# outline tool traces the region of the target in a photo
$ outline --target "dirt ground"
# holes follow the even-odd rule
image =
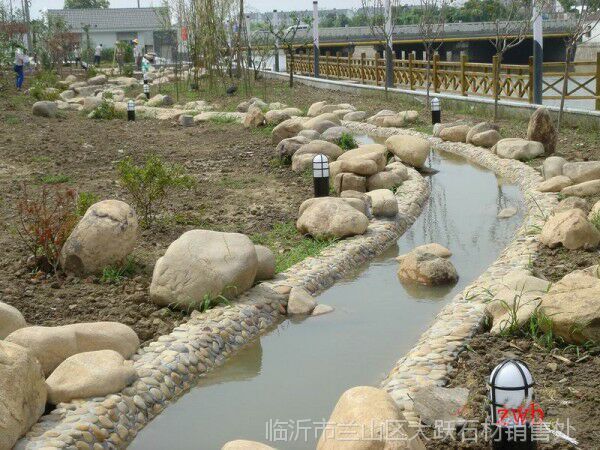
[[[475,336],[470,343],[469,350],[462,353],[454,365],[456,369],[454,377],[450,380],[449,387],[464,387],[470,390],[469,400],[462,413],[462,418],[484,424],[488,410],[486,382],[492,370],[501,360],[509,358],[518,358],[528,365],[533,375],[535,384],[535,401],[543,409],[545,422],[555,424],[556,429],[579,441],[578,449],[597,449],[600,441],[600,404],[597,400],[600,396],[600,384],[596,381],[600,370],[600,358],[597,353],[577,353],[577,349],[548,351],[526,339],[510,340],[485,333]],[[427,444],[427,448],[436,449],[488,449],[490,444],[455,441],[448,438],[444,440],[433,439],[434,435],[431,429],[426,434],[431,439]],[[539,438],[538,449],[566,449],[574,447],[563,441],[546,441]],[[483,429],[479,426],[479,432],[483,434]],[[471,432],[466,436],[474,436]]]
[[[57,119],[32,117],[28,99],[3,97],[0,101],[0,222],[4,225],[0,237],[0,300],[18,308],[30,324],[57,325],[84,321],[115,320],[132,326],[143,342],[168,332],[184,318],[182,313],[154,306],[148,299],[148,288],[154,263],[172,241],[189,229],[206,228],[250,234],[268,231],[275,224],[295,220],[299,204],[313,193],[311,181],[271,162],[276,153],[267,132],[246,130],[239,124],[222,125],[209,123],[186,129],[168,121],[140,120],[135,122],[90,120],[77,113],[68,113]],[[20,197],[22,183],[27,183],[29,192],[39,189],[45,176],[59,176],[68,180],[65,184],[79,192],[93,193],[101,199],[113,198],[130,201],[127,194],[117,183],[116,163],[126,155],[141,163],[149,153],[156,153],[167,161],[183,165],[198,182],[194,189],[175,193],[170,198],[167,209],[156,226],[142,232],[133,254],[138,273],[119,284],[105,284],[96,276],[83,279],[34,273],[26,264],[28,254],[16,233],[17,218],[15,205]]]

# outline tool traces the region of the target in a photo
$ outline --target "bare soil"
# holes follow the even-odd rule
[[[221,125],[209,123],[190,128],[182,128],[168,121],[140,120],[135,122],[90,120],[77,113],[68,113],[57,119],[33,117],[30,112],[31,99],[14,95],[0,97],[0,218],[1,227],[0,243],[0,300],[18,308],[29,323],[39,325],[59,325],[77,322],[108,320],[118,321],[132,326],[143,342],[169,332],[186,316],[182,313],[153,305],[148,298],[148,289],[154,264],[170,243],[191,228],[206,228],[250,234],[268,231],[275,224],[294,220],[300,203],[311,195],[311,181],[271,162],[275,154],[268,132],[248,131],[238,124]],[[169,162],[183,165],[198,182],[195,189],[175,193],[169,199],[166,209],[155,226],[142,232],[133,256],[137,264],[137,273],[117,284],[106,284],[98,275],[82,279],[61,274],[55,276],[33,271],[26,263],[28,254],[16,232],[18,221],[16,205],[22,194],[22,184],[26,184],[29,191],[40,190],[43,177],[61,175],[69,180],[64,184],[80,192],[93,193],[101,199],[113,198],[130,201],[127,194],[117,183],[116,162],[128,155],[141,164],[149,153],[156,153]]]
[[[493,368],[501,361],[508,358],[518,358],[528,365],[533,375],[535,384],[534,390],[536,403],[540,405],[544,413],[544,422],[557,424],[556,428],[569,436],[578,440],[580,449],[596,449],[600,440],[600,404],[597,400],[600,395],[600,386],[597,382],[597,377],[600,370],[600,358],[598,354],[578,353],[576,349],[562,350],[555,349],[550,352],[527,339],[509,340],[505,338],[484,333],[474,337],[470,343],[469,350],[462,353],[454,366],[456,370],[449,383],[449,387],[464,387],[470,391],[469,400],[462,412],[462,417],[470,421],[469,429],[475,428],[470,423],[485,423],[488,412],[487,393],[486,383]],[[433,439],[434,435],[432,429],[427,429],[426,436],[430,439],[427,443],[427,448],[436,449],[487,449],[490,445],[483,442],[463,442],[459,439]],[[563,441],[543,441],[539,439],[538,449],[562,449],[575,448]],[[479,437],[483,435],[483,427],[478,426]],[[469,431],[466,436],[471,437],[475,434]]]

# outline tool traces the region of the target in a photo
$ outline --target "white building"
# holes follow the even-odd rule
[[[89,31],[89,35],[92,46],[101,44],[106,48],[112,48],[117,41],[130,41],[137,38],[145,51],[154,51],[161,56],[169,57],[171,49],[176,42],[170,43],[164,38],[172,32],[166,31],[165,22],[169,24],[169,19],[165,15],[163,8],[109,8],[107,9],[52,9],[47,11],[49,16],[61,17],[65,21],[71,32],[79,34],[82,48],[86,43],[86,27]]]

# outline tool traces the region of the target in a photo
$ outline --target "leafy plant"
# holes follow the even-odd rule
[[[337,143],[344,151],[353,149],[358,147],[358,144],[356,140],[353,135],[349,133],[343,132],[340,137],[337,141]]]
[[[121,111],[117,111],[113,103],[104,99],[88,116],[93,119],[110,120],[117,119],[121,119],[125,117],[125,113]]]
[[[17,204],[17,208],[19,220],[18,233],[21,239],[35,259],[38,267],[49,272],[57,270],[62,248],[77,221],[75,213],[75,191],[68,188],[55,188],[51,189],[45,186],[41,190],[35,197],[31,198],[24,184],[21,197]]]
[[[128,257],[126,261],[123,265],[119,266],[114,266],[104,267],[102,275],[101,282],[109,284],[118,284],[126,278],[130,277],[136,273],[137,263],[134,258]]]
[[[41,101],[56,101],[59,97],[58,91],[53,90],[57,83],[57,77],[53,72],[44,70],[35,75],[32,81],[29,91],[30,95],[36,100]]]
[[[165,163],[158,155],[150,155],[142,166],[136,165],[132,159],[128,157],[120,161],[117,168],[121,185],[127,190],[135,205],[136,210],[141,217],[141,224],[146,227],[151,226],[169,193],[175,190],[192,188],[195,184],[195,180],[184,172],[184,168],[178,165]]]
[[[97,69],[93,66],[89,65],[87,70],[86,73],[87,79],[93,78],[94,77],[98,75],[98,73]]]
[[[211,117],[210,117],[209,121],[216,124],[231,124],[236,122],[236,118],[233,116],[225,114],[218,114]]]
[[[106,91],[102,93],[102,98],[108,100],[115,98],[113,92],[107,91]]]
[[[99,197],[96,194],[88,192],[80,192],[77,197],[76,208],[76,214],[81,217],[84,215],[90,206],[99,201]]]

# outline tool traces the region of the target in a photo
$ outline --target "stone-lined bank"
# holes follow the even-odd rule
[[[168,405],[189,390],[201,376],[221,364],[230,356],[285,317],[287,295],[291,287],[300,286],[315,294],[332,285],[335,281],[388,248],[416,219],[429,195],[429,186],[417,172],[411,169],[408,178],[397,191],[399,213],[395,220],[372,220],[365,234],[340,241],[322,252],[319,256],[304,260],[268,283],[262,283],[245,293],[231,307],[214,309],[202,314],[194,313],[188,322],[176,328],[171,334],[161,337],[134,355],[133,364],[139,378],[122,392],[105,397],[59,404],[55,410],[41,419],[16,445],[16,449],[61,448],[125,448],[140,429]]]
[[[410,393],[427,386],[444,386],[452,369],[452,365],[460,351],[464,349],[469,339],[482,328],[485,318],[485,301],[490,299],[487,292],[502,283],[502,277],[515,270],[527,270],[538,249],[539,232],[550,212],[557,202],[556,195],[538,192],[535,188],[544,179],[536,170],[517,160],[498,158],[487,149],[467,144],[446,142],[411,130],[388,129],[376,128],[368,124],[347,122],[343,124],[356,132],[386,137],[395,134],[410,134],[428,138],[435,149],[443,150],[463,157],[490,170],[520,187],[525,197],[526,213],[523,223],[512,242],[492,265],[476,280],[467,287],[439,312],[431,326],[420,338],[416,345],[397,362],[381,385],[394,399],[410,422],[418,424],[419,420],[414,411]]]

